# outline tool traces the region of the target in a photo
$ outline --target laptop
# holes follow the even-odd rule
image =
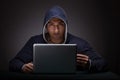
[[[33,73],[43,73],[41,74],[46,73],[75,73],[76,71],[76,51],[77,53],[76,48],[76,44],[33,44],[33,66],[34,64],[33,69]]]

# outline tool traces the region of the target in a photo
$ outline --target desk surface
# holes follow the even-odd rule
[[[120,79],[120,77],[114,73],[110,72],[95,73],[88,73],[76,72],[76,74],[27,74],[23,73],[11,72],[2,72],[4,71],[0,72],[0,78],[4,79],[2,78],[7,79]]]

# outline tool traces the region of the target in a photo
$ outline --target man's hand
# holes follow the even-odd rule
[[[28,64],[24,64],[22,67],[22,71],[26,73],[30,73],[33,72],[33,63],[26,63]]]
[[[77,54],[77,64],[83,67],[86,67],[88,62],[89,62],[89,57],[87,55],[81,54]]]

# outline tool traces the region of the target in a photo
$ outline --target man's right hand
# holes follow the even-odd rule
[[[28,64],[24,64],[22,67],[22,71],[25,73],[29,73],[33,72],[33,63],[26,63]]]

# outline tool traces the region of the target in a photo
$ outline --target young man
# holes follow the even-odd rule
[[[106,64],[102,57],[94,51],[90,45],[84,40],[75,36],[74,36],[67,32],[67,24],[68,24],[65,12],[62,8],[58,6],[54,6],[47,12],[44,19],[43,34],[34,36],[29,39],[29,40],[21,50],[9,63],[9,70],[11,71],[22,72],[29,73],[33,71],[33,62],[32,64],[33,56],[33,44],[36,43],[49,44],[47,43],[58,44],[77,44],[77,62],[77,69],[83,71],[93,72],[97,72],[104,71],[106,66]]]

